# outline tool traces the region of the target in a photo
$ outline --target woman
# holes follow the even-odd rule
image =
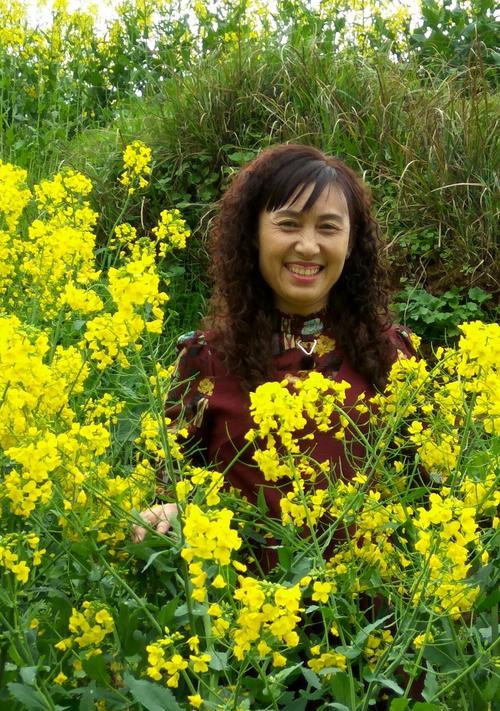
[[[262,489],[271,516],[280,517],[281,490],[275,485],[270,485],[256,466],[249,448],[238,458],[236,454],[248,444],[244,436],[252,426],[249,392],[265,381],[287,378],[290,383],[313,370],[350,384],[345,405],[363,428],[367,420],[352,409],[360,393],[369,397],[383,386],[391,365],[397,357],[410,355],[413,350],[406,331],[390,325],[386,279],[379,229],[371,213],[371,200],[367,189],[351,168],[311,146],[282,145],[268,148],[236,175],[220,202],[220,208],[211,233],[211,272],[214,288],[204,330],[180,338],[179,379],[182,383],[171,395],[169,416],[188,425],[192,442],[207,462],[226,472],[227,481],[254,503]],[[318,461],[330,460],[332,477],[351,478],[357,462],[362,463],[363,451],[358,442],[335,440],[331,432],[315,432],[310,454]],[[160,504],[143,513],[142,518],[160,532],[167,531],[177,508],[172,504]],[[136,541],[144,538],[145,528],[135,527]]]

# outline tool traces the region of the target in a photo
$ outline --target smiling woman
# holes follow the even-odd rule
[[[219,466],[226,484],[234,486],[253,504],[261,494],[271,515],[279,520],[291,481],[276,483],[275,461],[250,448],[246,435],[254,425],[251,414],[255,401],[250,391],[266,381],[286,381],[292,393],[311,372],[329,379],[331,387],[343,389],[344,405],[356,430],[367,430],[367,407],[359,408],[359,397],[368,399],[383,385],[391,364],[399,357],[413,353],[407,333],[390,325],[378,227],[371,215],[369,193],[356,174],[341,161],[309,146],[281,145],[266,150],[238,173],[221,200],[219,212],[211,234],[211,267],[214,289],[205,329],[179,339],[179,386],[170,393],[167,416],[180,428],[184,426],[197,450],[192,459]],[[319,428],[312,421],[304,427],[306,453],[324,465],[323,474],[315,483],[316,488],[325,488],[332,479],[351,479],[363,463],[365,452],[350,430],[340,423],[339,414],[333,414],[329,425]],[[143,516],[164,531],[176,507],[169,504],[154,507]],[[145,530],[136,529],[136,536],[141,539]]]

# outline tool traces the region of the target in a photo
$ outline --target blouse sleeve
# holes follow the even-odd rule
[[[179,338],[177,345],[178,354],[173,385],[170,389],[166,399],[165,408],[166,425],[170,433],[175,434],[185,456],[196,465],[203,465],[208,439],[208,396],[213,385],[213,378],[211,372],[210,352],[203,333],[193,332]],[[166,471],[162,470],[159,477],[166,485]]]

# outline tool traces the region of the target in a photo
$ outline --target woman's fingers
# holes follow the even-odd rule
[[[161,521],[157,524],[156,529],[156,531],[161,534],[166,534],[171,527],[170,523],[167,521]]]
[[[154,527],[159,534],[166,534],[171,527],[170,520],[177,516],[177,506],[174,504],[158,504],[140,513],[141,518],[152,527]],[[134,543],[139,543],[144,540],[147,530],[145,527],[135,524],[132,528],[132,539]]]

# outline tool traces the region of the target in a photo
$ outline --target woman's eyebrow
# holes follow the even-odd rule
[[[301,217],[304,213],[303,211],[288,209],[283,209],[275,212],[275,216],[282,217],[286,216],[289,217]],[[342,216],[335,213],[325,213],[318,216],[320,220],[331,220],[343,224],[344,220]]]

